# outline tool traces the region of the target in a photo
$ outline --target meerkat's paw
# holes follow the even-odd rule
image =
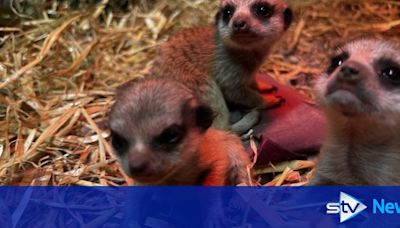
[[[283,97],[276,95],[265,95],[264,97],[263,95],[264,102],[265,103],[258,108],[260,109],[269,109],[278,107],[285,103],[285,99]]]
[[[260,111],[255,109],[246,114],[238,121],[231,126],[231,131],[239,135],[241,135],[248,132],[249,130],[259,122],[261,112]]]
[[[246,141],[250,140],[250,138],[254,135],[254,131],[255,130],[251,129],[246,133],[242,134],[240,137],[242,141]]]

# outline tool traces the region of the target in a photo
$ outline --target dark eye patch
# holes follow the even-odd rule
[[[330,74],[332,73],[340,66],[349,58],[349,54],[346,52],[344,52],[340,54],[331,58],[331,61],[329,66],[327,70],[327,73]]]
[[[179,125],[175,124],[170,126],[163,130],[161,134],[155,137],[152,143],[154,147],[160,148],[164,148],[166,149],[174,147],[180,143],[184,137],[185,133],[186,133],[185,128]]]
[[[222,21],[223,19],[224,23],[228,24],[233,15],[235,11],[235,7],[232,5],[229,4],[225,6],[221,9]]]
[[[274,7],[270,5],[267,3],[255,3],[251,8],[254,15],[255,15],[260,18],[266,19],[271,17],[273,15],[274,11]]]
[[[389,59],[384,58],[377,61],[375,65],[379,76],[384,83],[388,83],[395,86],[400,86],[400,65],[397,63]]]
[[[129,142],[123,137],[117,133],[113,131],[111,131],[111,138],[112,146],[117,154],[122,155],[120,154],[126,153],[129,147]]]
[[[290,8],[286,8],[288,9],[285,9],[284,14],[284,29],[287,30],[289,28],[293,21],[293,12]]]

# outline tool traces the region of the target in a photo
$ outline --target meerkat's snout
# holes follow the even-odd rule
[[[361,77],[367,73],[367,72],[363,71],[368,68],[358,62],[352,61],[353,62],[348,62],[346,65],[342,66],[339,73],[338,74],[338,81],[342,81],[340,82],[351,84],[359,82],[360,78]]]
[[[247,47],[252,44],[257,45],[263,44],[267,41],[269,42],[278,40],[284,31],[286,31],[292,22],[293,15],[292,11],[283,0],[263,0],[259,1],[251,0],[246,1],[240,0],[223,0],[216,18],[216,22],[220,35],[225,42],[232,45],[243,45]]]
[[[341,60],[341,65],[337,66],[337,69],[329,75],[330,79],[325,92],[325,98],[330,105],[339,109],[346,115],[350,115],[361,112],[369,105],[374,96],[370,91],[374,89],[368,87],[374,85],[368,81],[373,73],[368,66],[355,60],[351,60],[347,61]]]

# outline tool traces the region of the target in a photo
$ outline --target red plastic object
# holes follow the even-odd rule
[[[257,165],[264,165],[270,162],[274,163],[288,160],[303,159],[310,155],[318,153],[326,130],[326,120],[322,111],[316,106],[307,102],[305,97],[293,89],[279,83],[269,76],[261,74],[257,75],[257,81],[264,83],[269,83],[276,86],[277,90],[276,94],[283,97],[285,101],[281,106],[263,111],[262,117],[259,124],[254,129],[256,138],[258,138],[258,152],[259,156],[257,161]]]

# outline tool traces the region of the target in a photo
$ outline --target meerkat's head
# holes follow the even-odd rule
[[[288,28],[292,22],[293,12],[283,0],[221,0],[220,6],[216,18],[216,23],[218,34],[224,44],[230,47],[242,49],[248,49],[263,48],[266,46],[270,46],[280,39],[283,34]]]
[[[316,85],[316,91],[319,102],[329,110],[350,118],[365,116],[384,120],[399,121],[400,111],[400,45],[394,43],[389,41],[383,41],[372,39],[358,39],[347,44],[338,50],[335,56],[331,59],[331,63],[326,73],[321,77]]]
[[[113,149],[124,171],[138,182],[144,184],[152,184],[161,182],[171,176],[181,167],[196,159],[198,155],[197,150],[203,134],[211,125],[213,121],[213,113],[209,107],[201,104],[189,89],[181,84],[171,80],[155,79],[144,79],[137,81],[133,81],[120,87],[117,93],[116,103],[112,107],[110,114],[111,139]]]

